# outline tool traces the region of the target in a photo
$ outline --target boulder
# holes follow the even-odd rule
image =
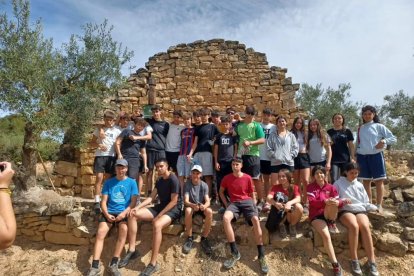
[[[73,186],[75,182],[75,178],[72,176],[65,176],[62,178],[61,185],[67,188],[69,188],[73,187]]]
[[[414,201],[414,187],[410,187],[412,188],[404,189],[402,192],[403,197],[405,201]]]
[[[51,218],[51,222],[54,223],[61,224],[65,225],[66,223],[66,216],[52,216]]]
[[[403,231],[404,230],[400,223],[396,221],[394,221],[387,223],[383,228],[384,230],[394,234],[401,234]]]
[[[399,203],[404,202],[404,198],[402,192],[400,188],[398,188],[391,191],[391,198],[393,199],[394,203]]]
[[[414,216],[410,216],[412,217],[407,217],[402,220],[403,224],[410,227],[414,227]]]
[[[92,234],[86,226],[83,225],[78,227],[72,230],[73,235],[79,238],[91,238],[93,236]]]
[[[71,233],[63,233],[51,231],[47,230],[49,231],[45,231],[45,238],[46,242],[53,243],[53,244],[72,245],[88,245],[89,243],[89,239],[85,238],[80,238],[75,236]]]
[[[74,269],[74,264],[69,262],[64,261],[60,261],[55,264],[52,272],[52,276],[68,275],[73,273]]]
[[[389,185],[390,189],[401,188],[409,188],[414,186],[414,177],[412,176],[404,176],[406,177],[402,177],[395,179],[390,178],[390,183]]]
[[[71,197],[61,197],[59,201],[52,202],[49,204],[45,214],[48,215],[55,215],[66,214],[71,213],[75,205],[75,199]]]
[[[298,234],[296,238],[292,238],[288,236],[288,237],[283,239],[278,235],[280,234],[272,233],[274,234],[270,234],[270,242],[269,247],[277,248],[278,249],[282,249],[286,248],[294,250],[298,250],[305,253],[312,254],[313,248],[313,244],[312,239],[308,238],[306,238],[303,234],[299,233]]]
[[[403,235],[405,239],[410,241],[414,241],[414,228],[409,227],[405,227],[403,233]]]
[[[69,232],[69,230],[66,226],[61,224],[56,224],[52,223],[47,226],[47,230],[53,231],[56,232]]]
[[[163,234],[167,234],[177,236],[183,231],[184,231],[184,229],[183,225],[179,224],[172,224],[162,230],[162,231]]]
[[[86,198],[93,199],[94,197],[94,186],[82,186],[81,195],[81,197]]]
[[[245,223],[244,223],[240,225],[236,224],[233,224],[234,231],[236,242],[241,245],[248,245],[255,246],[256,244],[253,228]],[[259,223],[261,224],[262,236],[263,245],[265,245],[269,244],[269,235],[268,231],[265,226],[265,222],[263,221]]]
[[[66,227],[71,229],[77,227],[81,225],[82,221],[82,212],[78,211],[77,212],[73,212],[67,215],[66,216]]]
[[[414,216],[414,202],[403,202],[398,206],[397,211],[398,216],[403,217],[410,217]]]
[[[62,175],[69,176],[77,177],[77,165],[78,164],[64,161],[57,161],[55,165],[55,172]]]
[[[384,233],[379,236],[377,241],[376,246],[379,250],[390,253],[396,256],[401,257],[405,256],[406,253],[408,249],[408,245],[403,242],[399,237],[393,234],[389,233]]]

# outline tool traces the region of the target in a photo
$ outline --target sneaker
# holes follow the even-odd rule
[[[330,233],[335,234],[339,233],[339,229],[337,228],[336,223],[328,223],[328,229]]]
[[[108,268],[110,275],[117,276],[121,276],[121,274],[119,270],[118,269],[118,263],[113,263],[115,264],[110,265]]]
[[[332,264],[334,276],[342,276],[342,269],[340,264],[338,263],[334,264]]]
[[[261,202],[260,201],[258,205],[257,203],[257,206],[256,206],[259,213],[262,212],[264,204],[262,201]]]
[[[188,254],[191,250],[193,247],[193,239],[189,237],[188,237],[183,246],[182,250],[184,254]]]
[[[135,259],[140,256],[140,254],[138,250],[134,250],[136,251],[128,251],[126,255],[120,260],[118,264],[118,268],[122,268],[128,265],[129,261],[133,259]]]
[[[297,237],[297,234],[296,225],[293,225],[289,224],[289,231],[290,237],[295,238]]]
[[[224,207],[220,207],[218,211],[219,214],[224,214],[226,210]]]
[[[261,268],[262,273],[266,274],[270,271],[269,270],[265,257],[261,257],[263,258],[259,258],[259,260]]]
[[[379,214],[383,214],[384,213],[382,205],[379,205],[378,203],[377,207],[377,211]]]
[[[99,215],[101,213],[101,209],[100,202],[95,202],[94,205],[94,211],[96,215]]]
[[[279,230],[281,238],[283,239],[287,237],[287,232],[286,227],[284,223],[280,223],[282,224],[279,224]]]
[[[240,252],[236,253],[238,254],[233,254],[232,252],[232,256],[223,263],[224,267],[227,269],[231,269],[237,262],[238,261],[240,260],[241,256]]]
[[[262,212],[266,213],[270,211],[271,207],[272,206],[268,203],[265,203],[263,207]]]
[[[359,261],[357,260],[351,260],[351,266],[352,274],[355,275],[362,275],[362,272]]]
[[[160,267],[159,266],[157,263],[155,266],[151,264],[148,264],[144,270],[145,271],[143,271],[138,275],[141,276],[149,276],[158,271]]]
[[[369,268],[369,273],[370,271],[369,275],[375,276],[379,276],[379,273],[377,268],[377,264],[369,261],[368,262],[367,264]]]
[[[206,238],[202,240],[201,241],[201,247],[206,255],[211,255],[212,253],[212,248],[208,239]]]
[[[97,268],[91,267],[88,271],[86,275],[89,276],[97,276],[101,274],[101,268],[100,266]]]

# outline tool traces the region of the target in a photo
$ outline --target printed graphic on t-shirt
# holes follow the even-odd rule
[[[230,145],[230,141],[231,139],[230,137],[226,137],[222,136],[221,139],[221,144],[224,145]]]
[[[121,204],[126,202],[127,200],[125,197],[125,195],[128,193],[123,185],[120,186],[116,186],[113,188],[112,195],[112,200],[117,203]]]

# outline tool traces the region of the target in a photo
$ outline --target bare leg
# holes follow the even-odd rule
[[[375,181],[376,189],[376,201],[377,205],[383,206],[382,205],[383,201],[384,187],[384,183],[382,179],[381,180],[377,180]]]
[[[153,221],[153,237],[152,252],[151,259],[150,263],[155,266],[156,264],[160,246],[162,241],[162,229],[171,224],[172,221],[170,217],[166,215],[163,215],[155,221]]]
[[[120,258],[118,257],[120,257],[126,241],[128,228],[127,223],[123,222],[119,224],[118,229],[118,236],[117,241],[115,246],[114,255],[112,256]]]
[[[307,187],[309,183],[310,173],[310,168],[305,168],[307,169],[301,169],[300,172],[300,177],[302,185],[302,203],[305,204],[307,203]]]
[[[340,218],[341,223],[348,229],[348,238],[350,250],[350,256],[352,260],[356,260],[358,259],[357,254],[358,240],[359,232],[359,228],[356,216],[354,214],[350,213],[344,213]]]
[[[371,262],[375,262],[375,257],[373,244],[371,232],[369,225],[369,220],[366,214],[358,214],[356,217],[359,227],[361,235],[362,243],[363,245],[368,258]]]
[[[190,207],[186,207],[185,210],[185,231],[188,237],[192,236],[192,219],[193,209]]]
[[[111,223],[101,222],[100,221],[96,235],[96,239],[94,247],[93,260],[99,260],[102,252],[105,238],[107,234],[111,227]]]
[[[104,173],[98,173],[96,174],[95,189],[95,197],[98,196],[100,196],[102,187],[102,185],[104,178]]]
[[[296,225],[300,220],[303,214],[303,208],[301,204],[296,202],[294,211],[290,212],[287,213],[287,221],[288,221],[290,225]]]
[[[212,196],[213,195],[215,194],[215,191],[212,190],[213,177],[211,175],[209,176],[204,176],[205,181],[208,185],[209,190]]]
[[[264,174],[262,174],[264,190],[265,192],[265,197],[268,194],[272,186],[272,185],[270,181],[270,175]]]
[[[337,263],[337,261],[334,250],[329,231],[326,222],[322,220],[317,219],[312,221],[312,225],[319,234],[321,235],[323,242],[324,247],[327,253],[329,258],[332,263]]]
[[[224,215],[223,216],[223,223],[224,229],[228,242],[235,242],[235,238],[233,229],[231,223],[231,222],[234,217],[233,213],[229,211],[225,211]]]
[[[271,179],[271,183],[272,187],[273,185],[277,185],[279,184],[278,181],[278,173],[271,173],[270,177]]]
[[[253,179],[253,181],[257,195],[257,199],[258,201],[262,201],[264,199],[263,192],[264,194],[262,183],[258,180],[260,179]]]
[[[212,223],[213,213],[211,208],[208,208],[204,210],[204,212],[205,218],[204,223],[202,235],[204,237],[208,237],[208,236],[210,232]]]
[[[363,184],[369,198],[369,202],[372,203],[372,197],[371,184],[371,180],[363,180]]]
[[[256,242],[257,245],[263,245],[262,236],[262,231],[261,229],[259,220],[257,216],[254,216],[251,220],[253,224],[253,228]]]
[[[146,192],[149,196],[150,191],[151,192],[153,188],[153,175],[154,171],[155,170],[151,169],[147,172]]]
[[[146,221],[150,221],[154,218],[151,212],[146,208],[142,209],[140,209],[136,214],[136,216],[132,216],[128,218],[128,233],[129,251],[133,252],[134,251],[136,250],[136,245],[137,225],[137,221],[139,220]]]

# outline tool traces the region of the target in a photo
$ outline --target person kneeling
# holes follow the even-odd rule
[[[118,237],[115,248],[114,254],[109,266],[109,270],[112,275],[121,275],[118,269],[118,264],[120,256],[125,244],[128,229],[127,226],[127,216],[133,206],[135,206],[138,194],[137,184],[135,180],[127,177],[128,163],[125,159],[120,159],[115,162],[116,176],[105,181],[102,193],[103,197],[101,203],[102,213],[99,218],[99,222],[94,249],[92,265],[88,272],[88,276],[100,275],[101,269],[99,265],[99,261],[103,248],[105,237],[113,225],[118,226]]]
[[[363,184],[357,180],[359,172],[359,166],[355,163],[347,163],[344,168],[346,176],[340,177],[334,184],[339,193],[339,197],[351,201],[351,203],[341,208],[338,215],[340,221],[348,230],[348,234],[351,262],[351,268],[354,275],[362,275],[362,271],[358,259],[357,253],[359,232],[361,235],[363,247],[365,249],[368,259],[367,265],[370,271],[370,275],[377,276],[379,274],[375,260],[374,250],[370,227],[369,220],[367,212],[372,211],[376,211],[377,207],[369,202],[369,198]]]
[[[212,219],[212,210],[210,207],[210,200],[209,196],[208,185],[201,180],[202,168],[200,165],[194,165],[191,170],[191,179],[187,181],[184,191],[185,219],[185,224],[187,237],[188,237],[183,247],[183,252],[187,255],[193,246],[192,223],[192,218],[196,215],[201,215],[204,219],[204,224],[201,239],[201,247],[207,255],[212,255],[212,249],[207,237],[211,229]]]
[[[222,200],[226,208],[223,219],[224,228],[228,242],[229,242],[232,256],[227,260],[223,264],[226,269],[232,268],[241,257],[236,245],[234,231],[231,224],[233,219],[237,220],[242,213],[249,226],[253,226],[254,234],[258,250],[258,257],[260,264],[262,273],[268,273],[269,269],[264,254],[264,248],[262,238],[262,232],[258,215],[258,210],[255,204],[256,200],[252,178],[241,171],[243,162],[242,159],[236,158],[232,162],[232,169],[233,173],[228,175],[223,178],[219,192]],[[231,200],[229,203],[224,193],[226,189]]]
[[[266,222],[266,227],[270,233],[275,232],[279,228],[281,238],[285,238],[287,234],[285,223],[287,221],[289,228],[289,233],[292,238],[296,238],[297,234],[296,225],[300,220],[303,214],[303,208],[300,203],[301,199],[299,190],[297,185],[290,184],[292,179],[292,175],[290,171],[286,169],[281,169],[278,174],[278,180],[279,184],[272,187],[267,197],[267,202],[272,206]]]

